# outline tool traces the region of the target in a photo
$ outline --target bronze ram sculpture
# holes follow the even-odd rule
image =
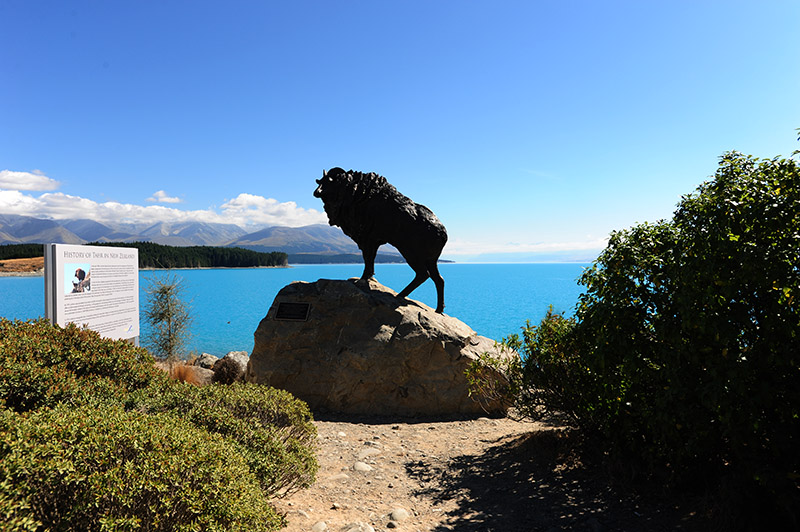
[[[396,247],[416,274],[413,280],[397,295],[403,299],[430,277],[438,290],[436,312],[442,313],[444,308],[444,281],[438,270],[438,260],[447,241],[446,229],[431,210],[403,195],[383,177],[375,173],[363,173],[334,167],[317,180],[318,186],[314,193],[315,197],[322,199],[330,224],[338,226],[357,244],[362,253],[365,267],[361,279],[365,280],[374,277],[374,263],[379,246],[387,243]]]

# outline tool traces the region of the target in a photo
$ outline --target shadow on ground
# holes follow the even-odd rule
[[[383,425],[391,425],[402,423],[412,425],[424,423],[428,423],[462,421],[469,421],[481,418],[485,418],[487,414],[450,414],[406,416],[396,415],[366,414],[362,414],[342,413],[324,410],[313,410],[313,416],[314,420],[328,422],[340,422],[358,424]]]
[[[622,494],[610,485],[602,467],[585,467],[573,451],[575,434],[567,431],[547,430],[497,440],[483,455],[462,455],[448,463],[438,462],[432,458],[406,464],[409,475],[421,484],[416,496],[431,498],[434,502],[455,500],[459,507],[447,515],[448,521],[434,530],[481,531],[549,531],[568,530],[597,532],[604,531],[691,531],[704,529],[699,519],[668,501]]]

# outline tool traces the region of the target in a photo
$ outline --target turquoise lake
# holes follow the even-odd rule
[[[445,313],[463,321],[479,334],[497,340],[519,331],[527,319],[536,324],[544,316],[549,304],[557,311],[572,313],[583,288],[576,283],[586,264],[566,263],[550,264],[472,264],[444,263],[439,266],[445,281]],[[220,356],[232,350],[252,351],[253,334],[280,289],[294,280],[311,282],[321,279],[344,279],[360,276],[364,266],[357,264],[338,265],[298,265],[290,268],[177,270],[171,272],[183,279],[186,301],[191,303],[193,322],[190,351],[205,352]],[[42,277],[1,277],[0,282],[0,316],[12,319],[32,319],[44,315],[44,282]],[[405,264],[378,264],[375,277],[383,284],[399,292],[413,277],[413,271]],[[434,284],[429,280],[411,294],[411,298],[435,307],[436,296]],[[150,276],[165,273],[157,271],[140,271],[140,307],[144,306],[146,298],[144,291]],[[142,336],[147,335],[146,327],[142,323]]]

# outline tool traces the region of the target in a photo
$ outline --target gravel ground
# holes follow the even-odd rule
[[[507,418],[439,421],[359,419],[323,419],[315,422],[318,429],[318,454],[320,465],[317,482],[310,488],[278,500],[275,505],[287,516],[288,531],[334,531],[363,532],[387,530],[410,531],[522,531],[699,530],[696,516],[663,500],[649,505],[630,494],[620,495],[610,485],[601,469],[585,467],[574,453],[569,430],[542,423],[518,422]]]

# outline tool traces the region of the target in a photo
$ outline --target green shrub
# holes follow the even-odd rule
[[[511,338],[511,345],[522,351],[524,362],[510,372],[516,401],[534,415],[544,407],[565,412],[588,433],[600,434],[614,456],[634,461],[642,471],[668,473],[673,483],[703,480],[711,486],[721,482],[726,486],[723,504],[735,515],[758,514],[760,519],[773,518],[796,524],[800,503],[800,295],[800,169],[796,161],[783,159],[760,160],[734,152],[723,155],[714,179],[702,185],[695,194],[684,197],[672,219],[612,233],[607,247],[579,281],[587,288],[580,298],[574,322],[549,314],[538,327],[525,327],[522,340]]]
[[[0,410],[0,517],[4,518],[4,530],[49,530],[116,531],[275,530],[282,525],[244,459],[240,457],[235,446],[221,437],[198,429],[172,416],[152,415],[124,411],[120,406],[101,409],[85,406],[72,409],[61,406],[28,414],[18,414],[8,410]]]
[[[164,374],[154,367],[152,357],[143,349],[137,348],[127,342],[104,339],[95,332],[71,324],[64,328],[52,326],[47,320],[15,321],[0,318],[0,398],[7,407],[21,412],[65,402],[74,403],[105,398],[123,400],[130,391],[147,386],[154,380],[164,379]]]
[[[757,160],[734,152],[723,156],[714,180],[701,186],[696,194],[684,197],[672,221],[642,226],[612,234],[608,247],[580,280],[587,288],[578,308],[578,338],[590,368],[598,374],[596,392],[605,434],[640,455],[668,463],[679,472],[691,472],[697,468],[734,471],[767,489],[795,487],[800,465],[796,450],[800,444],[800,308],[795,297],[800,294],[800,170],[795,160]]]
[[[178,382],[169,381],[159,383],[133,394],[129,402],[130,408],[149,413],[170,413],[210,432],[219,434],[236,443],[267,494],[273,496],[309,486],[313,482],[317,467],[314,451],[316,432],[308,406],[284,391],[254,384],[239,383],[198,387]]]
[[[584,398],[575,392],[587,378],[586,368],[574,346],[572,335],[576,320],[554,312],[550,306],[545,317],[537,327],[527,322],[522,331],[522,338],[515,333],[501,342],[500,348],[516,351],[520,356],[503,358],[485,354],[468,369],[467,374],[470,385],[470,394],[478,400],[500,401],[512,407],[512,415],[535,420],[540,420],[556,412],[567,415],[576,424],[580,422],[578,402]],[[494,378],[498,374],[504,375],[505,379]]]
[[[53,529],[60,530],[273,530],[279,522],[268,503],[270,497],[312,484],[317,467],[314,449],[317,434],[307,405],[282,391],[252,384],[216,385],[202,388],[173,381],[155,367],[148,352],[123,341],[104,340],[92,331],[72,326],[54,327],[44,320],[21,322],[0,321],[0,518],[0,529],[25,530]]]

